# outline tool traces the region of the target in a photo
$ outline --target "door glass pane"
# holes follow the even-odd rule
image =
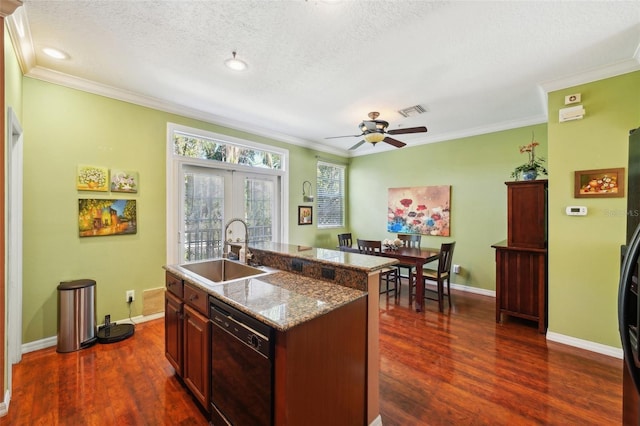
[[[183,205],[184,229],[183,247],[184,253],[183,260],[192,261],[221,257],[221,245],[223,229],[224,195],[224,178],[210,173],[200,173],[193,171],[184,171],[184,201]]]
[[[245,196],[245,211],[247,223],[249,227],[249,237],[251,242],[272,241],[274,220],[273,219],[274,210],[275,181],[259,177],[253,178],[248,176],[245,180],[244,190]]]

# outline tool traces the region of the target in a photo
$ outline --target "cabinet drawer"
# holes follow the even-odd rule
[[[207,293],[202,290],[192,286],[188,284],[184,284],[184,299],[186,303],[197,310],[197,311],[206,316],[208,311],[208,300]]]
[[[183,281],[167,271],[166,276],[166,284],[167,290],[175,295],[180,298],[183,298]]]

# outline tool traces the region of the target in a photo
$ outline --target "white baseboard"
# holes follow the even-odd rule
[[[6,390],[5,393],[4,397],[4,401],[0,402],[0,417],[6,416],[8,412],[10,401],[10,399],[11,395],[10,390]]]
[[[546,332],[546,339],[552,341],[570,346],[605,355],[620,359],[623,359],[623,349],[614,347],[561,334],[550,331]],[[495,291],[451,283],[452,289],[488,296],[495,297]]]
[[[623,359],[623,350],[619,348],[609,346],[589,341],[548,331],[546,335],[547,340],[575,347],[586,350],[621,359]]]
[[[458,284],[452,282],[451,284],[451,288],[453,289],[462,291],[470,293],[493,297],[495,298],[495,290],[491,290],[474,287]]]
[[[380,415],[378,415],[370,424],[369,426],[383,426],[382,420]]]
[[[42,339],[24,344],[21,347],[22,354],[34,351],[51,347],[57,345],[57,336],[53,336]],[[164,312],[161,312],[150,315],[144,316],[141,315],[136,317],[131,318],[131,321],[136,324],[145,322],[165,317],[164,316]],[[126,323],[129,322],[129,318],[116,321],[116,323],[122,322]],[[104,324],[100,324],[100,326]]]

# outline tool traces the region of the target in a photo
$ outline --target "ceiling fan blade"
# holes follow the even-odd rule
[[[398,148],[400,148],[406,145],[406,143],[405,143],[389,137],[385,137],[383,140],[383,141],[392,145]]]
[[[364,143],[365,143],[365,140],[364,139],[360,141],[356,144],[350,148],[348,149],[350,150],[354,150],[356,149]]]
[[[333,139],[337,138],[354,137],[358,137],[363,135],[361,134],[357,135],[346,135],[342,136],[326,137],[323,139]]]
[[[401,134],[416,133],[427,132],[427,128],[423,126],[421,127],[414,127],[410,128],[400,129],[391,130],[387,131],[387,134],[395,135],[396,134]]]

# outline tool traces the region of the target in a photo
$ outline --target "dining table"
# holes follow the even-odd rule
[[[424,297],[423,274],[423,266],[427,263],[438,260],[440,252],[439,248],[429,248],[399,247],[391,249],[383,246],[381,256],[398,259],[403,264],[410,265],[414,265],[416,269],[415,277],[416,281],[416,287],[415,308],[418,313],[423,310]],[[360,253],[359,249],[357,245],[351,246],[339,246],[338,250],[356,253]],[[411,300],[411,296],[408,298]]]

